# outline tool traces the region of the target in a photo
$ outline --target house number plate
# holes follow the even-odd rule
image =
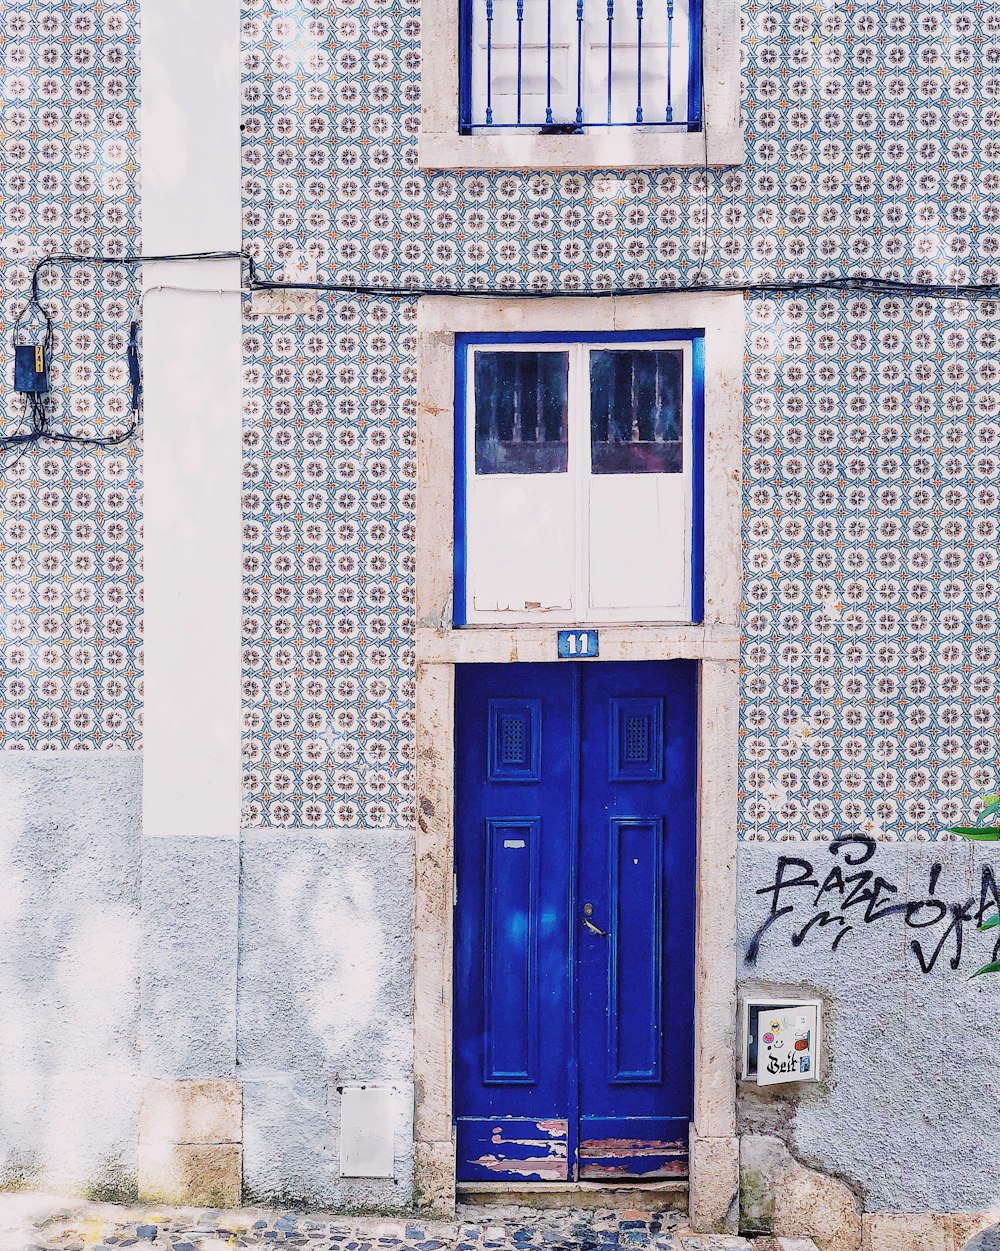
[[[599,636],[597,630],[560,630],[558,634],[557,650],[559,658],[568,659],[581,659],[594,658],[599,655]]]

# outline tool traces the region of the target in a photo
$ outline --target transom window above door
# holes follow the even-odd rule
[[[698,0],[460,0],[461,105],[460,132],[513,129],[551,135],[576,134],[613,127],[652,127],[685,131],[701,129],[701,18]]]
[[[455,623],[685,621],[701,620],[702,338],[698,332],[686,331],[641,338],[545,339],[467,337],[457,343],[457,410]]]

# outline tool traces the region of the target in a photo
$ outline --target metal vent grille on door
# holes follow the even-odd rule
[[[538,780],[540,769],[540,735],[541,713],[540,702],[536,699],[495,699],[490,701],[488,720],[488,775],[490,781],[525,782]]]
[[[662,699],[641,697],[624,697],[612,699],[610,707],[610,780],[629,781],[663,780],[663,762],[664,708]]]
[[[649,763],[649,722],[647,717],[643,716],[630,715],[625,718],[624,744],[625,748],[624,755],[625,760],[630,763]]]
[[[525,729],[523,717],[504,716],[500,718],[501,732],[501,759],[506,766],[514,766],[523,765],[525,757]]]

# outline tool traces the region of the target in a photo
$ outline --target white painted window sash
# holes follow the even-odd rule
[[[467,345],[466,389],[464,427],[466,482],[466,516],[461,521],[465,528],[466,592],[465,620],[468,625],[510,623],[588,624],[638,622],[690,623],[692,608],[692,561],[694,501],[693,464],[693,411],[694,393],[692,341],[665,337],[656,340],[614,339],[583,343],[497,341]],[[472,519],[477,504],[476,433],[475,359],[477,352],[514,353],[520,351],[569,353],[567,429],[568,451],[566,476],[572,489],[573,513],[566,523],[572,526],[572,601],[568,611],[552,606],[537,609],[487,609],[475,603],[477,547]],[[603,350],[681,350],[683,357],[682,421],[683,544],[682,595],[677,602],[635,607],[600,607],[592,604],[592,501],[595,479],[629,478],[640,490],[656,478],[676,475],[593,475],[592,465],[590,397],[590,359],[593,352]],[[485,475],[494,479],[527,477],[535,485],[557,475]]]

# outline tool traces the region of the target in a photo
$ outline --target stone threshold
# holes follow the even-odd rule
[[[537,1210],[601,1209],[619,1212],[638,1211],[644,1213],[669,1211],[688,1212],[688,1181],[664,1180],[642,1184],[587,1181],[574,1182],[518,1183],[492,1182],[458,1183],[457,1190],[459,1204],[482,1208],[521,1206]]]

